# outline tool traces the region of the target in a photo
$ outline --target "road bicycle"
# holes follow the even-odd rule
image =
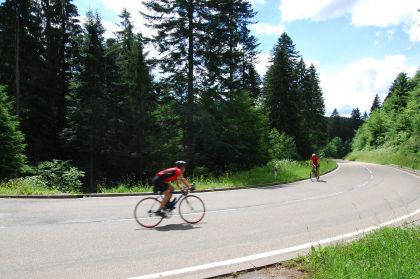
[[[134,217],[137,223],[142,226],[148,228],[153,228],[160,224],[164,218],[168,218],[172,217],[175,209],[178,208],[179,216],[186,222],[190,224],[195,224],[201,221],[204,217],[206,209],[203,200],[197,196],[189,193],[195,190],[195,185],[191,184],[191,190],[183,189],[181,193],[173,198],[171,202],[170,200],[161,214],[157,213],[160,207],[163,197],[162,193],[158,192],[159,197],[148,197],[141,200],[136,204],[134,211]]]
[[[310,179],[312,182],[317,181],[319,180],[319,176],[317,176],[316,167],[312,166],[311,165],[310,178]]]

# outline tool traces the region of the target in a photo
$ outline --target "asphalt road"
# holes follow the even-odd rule
[[[160,276],[159,272],[169,272],[173,278],[203,278],[234,270],[271,263],[304,253],[305,249],[286,249],[359,230],[399,218],[420,209],[420,180],[417,176],[395,168],[364,163],[342,162],[337,170],[322,177],[320,182],[302,181],[290,184],[242,190],[201,193],[196,193],[206,202],[207,212],[202,223],[195,225],[184,224],[178,216],[165,220],[156,229],[146,229],[139,227],[132,217],[134,206],[141,197],[107,197],[72,199],[0,199],[0,278],[145,278],[149,275]],[[418,217],[410,216],[407,221]]]

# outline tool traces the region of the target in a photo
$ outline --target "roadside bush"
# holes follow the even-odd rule
[[[43,162],[38,164],[36,168],[36,174],[40,176],[43,181],[44,181],[48,188],[55,189],[61,192],[80,192],[82,188],[82,184],[81,180],[84,176],[84,172],[72,166],[69,161],[55,160]]]
[[[270,148],[269,149],[269,154],[272,159],[279,159],[277,160],[286,159],[296,159],[298,158],[296,145],[293,137],[289,136],[285,132],[280,133],[277,129],[272,129],[268,135],[269,139]]]

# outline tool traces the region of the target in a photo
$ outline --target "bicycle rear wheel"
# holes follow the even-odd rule
[[[313,170],[311,170],[310,175],[310,179],[313,183],[314,182],[316,181],[316,172]]]
[[[179,206],[179,213],[181,218],[186,222],[191,224],[195,224],[199,222],[204,218],[205,212],[205,206],[203,201],[198,196],[192,195],[188,195],[182,199]]]
[[[160,224],[163,219],[163,217],[155,214],[156,211],[159,210],[160,204],[159,200],[157,198],[149,197],[143,199],[139,201],[135,207],[134,212],[134,217],[137,223],[142,226],[148,228],[152,228]]]

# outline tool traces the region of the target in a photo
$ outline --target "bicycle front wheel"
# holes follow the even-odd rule
[[[203,201],[198,196],[192,195],[188,195],[182,199],[179,206],[179,213],[181,218],[186,222],[191,224],[195,224],[199,222],[204,218],[205,212],[205,206]]]
[[[139,201],[135,207],[134,212],[134,217],[137,223],[142,226],[147,228],[151,228],[155,227],[160,224],[163,218],[163,217],[156,214],[156,212],[160,207],[160,203],[158,199],[153,197],[149,197],[143,199]]]

